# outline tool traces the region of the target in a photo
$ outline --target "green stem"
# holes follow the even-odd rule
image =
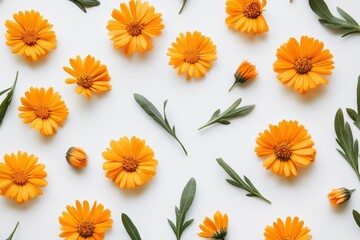
[[[15,233],[18,227],[19,223],[18,221],[12,233],[11,234],[6,240],[12,240],[13,236]]]
[[[238,82],[236,80],[234,83],[228,91],[229,93]]]
[[[181,8],[179,12],[180,15],[183,10],[186,4],[187,0],[183,0],[183,3]]]
[[[203,126],[198,129],[199,130],[200,130],[211,125],[215,123],[214,121],[211,121],[207,123]]]
[[[270,201],[261,195],[258,195],[258,197],[270,204],[271,204],[271,201]]]
[[[174,136],[174,137],[181,146],[186,155],[188,155],[188,154],[184,146],[176,136]]]

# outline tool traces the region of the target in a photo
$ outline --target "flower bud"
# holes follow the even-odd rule
[[[82,148],[78,147],[73,147],[69,148],[66,154],[66,159],[67,161],[70,165],[79,169],[81,169],[87,166],[88,162],[88,158],[86,153]]]

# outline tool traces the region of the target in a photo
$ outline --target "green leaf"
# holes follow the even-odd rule
[[[147,99],[143,96],[139,94],[135,93],[134,98],[136,101],[147,114],[155,121],[166,131],[179,143],[186,155],[187,155],[187,152],[185,148],[181,142],[177,137],[175,131],[175,126],[171,127],[167,119],[165,111],[166,110],[167,100],[165,100],[163,105],[164,117],[161,114],[155,106]]]
[[[187,0],[183,0],[183,3],[181,8],[179,12],[180,15],[183,10],[187,2]]]
[[[355,210],[353,210],[352,213],[355,221],[360,228],[360,216],[359,212],[358,212]]]
[[[195,220],[193,219],[186,221],[183,225],[181,229],[181,233],[182,232],[190,225],[191,225],[191,223]]]
[[[10,87],[10,91],[9,89],[2,91],[0,95],[4,94],[4,91],[8,91],[7,95],[0,105],[0,127],[2,123],[5,116],[7,110],[12,100],[14,91],[15,89],[18,78],[18,71],[17,71],[15,79],[13,85]]]
[[[79,2],[76,0],[68,0],[70,1],[79,7],[83,12],[87,13],[87,11],[85,7]]]
[[[0,97],[2,95],[11,89],[11,88],[12,87],[8,88],[0,92]]]
[[[171,227],[175,235],[178,234],[176,232],[176,228],[174,224],[171,220],[167,219],[169,224]]]
[[[322,0],[309,0],[309,4],[312,10],[320,17],[326,19],[332,19],[333,17],[333,16],[325,2]]]
[[[122,213],[122,216],[121,216],[123,224],[128,234],[132,240],[141,240],[140,234],[139,233],[136,227],[133,223],[131,219],[124,213]]]
[[[347,22],[356,26],[359,26],[359,24],[347,13],[339,7],[337,7],[337,9],[340,14]]]
[[[90,7],[99,6],[100,4],[101,3],[97,0],[76,0],[79,2],[85,7]]]
[[[19,223],[18,221],[12,233],[11,234],[6,240],[12,240],[13,237],[18,227]]]

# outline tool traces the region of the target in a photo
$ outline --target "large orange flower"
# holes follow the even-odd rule
[[[314,144],[309,134],[303,125],[299,125],[297,121],[290,121],[282,120],[278,126],[270,125],[270,130],[265,130],[262,134],[261,132],[256,140],[257,146],[255,150],[258,156],[268,158],[263,162],[263,166],[267,169],[270,169],[276,174],[280,176],[284,174],[286,177],[297,176],[298,172],[297,167],[305,167],[311,164],[314,160],[317,151],[313,148]]]
[[[225,21],[229,28],[231,28],[240,31],[240,32],[257,34],[269,31],[269,29],[265,19],[262,14],[264,8],[266,4],[266,0],[226,0],[226,11],[229,15]]]
[[[277,72],[277,77],[281,83],[289,87],[293,86],[294,90],[304,94],[310,89],[313,89],[320,85],[326,84],[329,82],[321,75],[330,75],[334,67],[334,63],[332,60],[333,56],[328,49],[324,50],[324,44],[318,40],[305,36],[301,36],[300,43],[294,38],[290,38],[288,42],[280,46],[277,51],[277,60],[274,64],[274,71]]]
[[[298,216],[293,219],[291,217],[287,217],[285,222],[283,222],[279,217],[276,222],[273,223],[273,226],[267,226],[264,233],[265,239],[266,240],[283,240],[287,239],[292,240],[308,240],[312,238],[313,237],[309,234],[310,230],[308,227],[304,227],[304,221],[299,221],[299,220]]]
[[[125,2],[120,4],[120,10],[114,9],[111,16],[116,20],[110,20],[108,23],[107,28],[116,49],[124,48],[125,54],[130,55],[137,50],[142,53],[154,49],[150,39],[160,35],[164,26],[162,23],[161,13],[155,13],[154,7],[150,6],[148,2],[142,2],[139,0],[130,0],[128,6]]]
[[[30,10],[32,11],[19,12],[13,15],[15,21],[7,20],[4,25],[8,28],[6,35],[5,35],[7,39],[6,44],[12,48],[12,52],[17,54],[21,56],[25,55],[26,59],[30,61],[37,61],[39,57],[46,55],[50,50],[56,48],[55,41],[56,43],[56,37],[54,31],[51,31],[52,25],[48,23],[48,20],[44,19],[38,11]]]
[[[33,155],[29,155],[25,152],[18,151],[16,155],[13,153],[10,155],[5,155],[4,157],[5,163],[0,163],[0,194],[9,198],[14,199],[20,204],[25,202],[37,196],[42,194],[40,187],[44,187],[48,184],[45,178],[47,174],[44,170],[46,165],[37,163],[38,158]]]
[[[53,87],[46,90],[43,88],[35,88],[31,87],[29,91],[25,92],[25,97],[21,97],[22,106],[18,107],[20,112],[19,117],[25,119],[22,121],[26,124],[30,124],[30,127],[40,131],[41,135],[50,136],[56,133],[58,126],[62,127],[63,126],[62,122],[67,118],[68,114],[68,110],[63,100],[61,100],[61,95],[57,92],[53,93]]]
[[[203,35],[199,32],[196,31],[192,33],[188,32],[185,34],[180,32],[180,36],[176,39],[176,42],[172,43],[173,48],[168,48],[168,56],[170,56],[170,60],[169,64],[178,69],[178,75],[181,75],[182,73],[186,73],[186,79],[190,80],[192,76],[199,78],[205,75],[206,71],[208,71],[211,67],[211,62],[216,60],[216,46],[212,42],[210,38]]]
[[[221,239],[225,239],[228,229],[228,218],[227,214],[222,215],[220,211],[216,211],[214,215],[214,220],[209,219],[211,218],[206,217],[202,224],[199,226],[202,231],[203,232],[198,233],[199,238],[200,237],[207,238]]]

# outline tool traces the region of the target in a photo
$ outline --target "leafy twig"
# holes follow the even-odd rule
[[[251,112],[254,109],[255,105],[249,105],[237,108],[240,104],[242,100],[243,99],[239,98],[227,109],[222,113],[220,115],[220,109],[217,109],[213,114],[208,122],[203,126],[198,129],[199,130],[200,130],[215,123],[219,123],[225,125],[231,124],[230,123],[229,119],[230,120],[237,117],[242,116],[246,114]]]
[[[319,22],[324,25],[330,28],[343,30],[346,31],[341,37],[344,37],[348,35],[356,33],[360,33],[360,27],[358,23],[347,13],[343,10],[337,6],[337,10],[339,13],[345,20],[335,17],[330,11],[324,0],[309,0],[309,4],[314,13],[315,13],[320,17]]]
[[[350,108],[346,108],[346,110],[350,118],[354,121],[354,125],[358,128],[360,129],[360,76],[358,77],[357,90],[357,112],[354,110]]]
[[[359,211],[358,213],[355,209],[352,211],[353,217],[358,226],[360,227],[360,216]]]
[[[246,196],[251,197],[257,197],[265,201],[270,204],[271,204],[271,202],[263,196],[260,193],[248,178],[244,175],[244,180],[242,180],[238,174],[221,158],[216,159],[218,163],[229,175],[232,179],[226,179],[227,182],[234,186],[245,190],[249,192]]]
[[[164,101],[163,108],[164,118],[161,114],[153,104],[147,99],[143,96],[139,94],[135,93],[134,97],[136,101],[149,116],[151,117],[177,141],[181,146],[187,156],[187,152],[185,148],[176,135],[175,126],[171,127],[166,116],[165,110],[167,104],[167,100]]]
[[[188,182],[183,190],[181,197],[180,204],[180,210],[179,208],[175,206],[176,221],[176,225],[170,220],[168,218],[168,222],[176,236],[177,240],[180,240],[183,232],[193,221],[194,219],[189,220],[185,222],[184,223],[187,212],[191,206],[192,203],[195,196],[196,190],[196,182],[194,178],[191,178]]]
[[[179,12],[180,15],[183,10],[187,2],[187,0],[183,0],[183,3],[181,8]]]
[[[13,237],[18,227],[19,223],[18,221],[12,233],[11,234],[6,240],[12,240]]]
[[[127,232],[131,239],[132,240],[141,240],[140,234],[139,233],[136,227],[133,223],[131,219],[124,213],[122,213],[122,216],[121,216],[123,224]]]
[[[15,89],[18,77],[18,71],[17,71],[15,79],[13,84],[11,87],[0,92],[0,96],[7,92],[8,92],[6,97],[5,98],[2,102],[0,106],[0,127],[2,123],[7,110],[11,102],[13,97],[14,89]]]
[[[358,154],[359,152],[358,141],[356,138],[354,142],[354,140],[352,132],[350,126],[347,121],[345,123],[343,113],[341,109],[338,109],[337,113],[336,113],[334,125],[335,127],[336,136],[336,140],[339,146],[341,147],[342,151],[338,149],[337,150],[346,161],[348,162],[355,172],[360,182],[360,177],[358,163]]]
[[[100,3],[98,0],[68,0],[72,2],[79,7],[82,11],[86,13],[87,12],[86,8],[91,7],[97,6],[101,4]]]

